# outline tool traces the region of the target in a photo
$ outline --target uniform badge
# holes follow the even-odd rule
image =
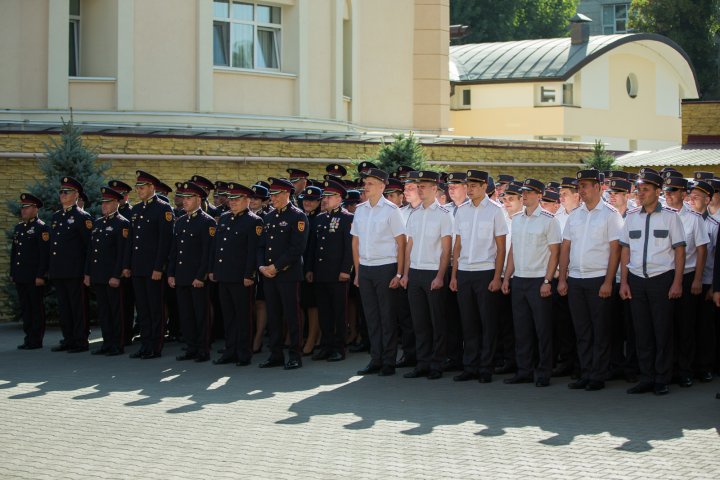
[[[34,234],[35,232],[34,228],[35,227],[31,228],[25,232],[29,235]]]
[[[216,227],[209,227],[209,233],[211,237],[214,237],[216,232]]]
[[[122,230],[122,234],[124,238],[128,238],[129,234],[129,229],[125,228],[123,229]]]
[[[172,213],[173,212],[168,211],[166,212],[165,213],[165,220],[169,222],[172,221],[173,216]]]
[[[85,225],[87,229],[91,230],[93,228],[93,224],[92,220],[89,220],[89,219],[85,221]]]
[[[262,234],[263,228],[262,226],[257,226],[255,227],[256,235],[259,236]]]
[[[303,232],[305,228],[305,222],[303,221],[298,221],[297,225],[298,229],[299,232]]]
[[[109,226],[104,230],[109,231],[113,231],[113,227],[111,226]]]
[[[69,219],[68,217],[67,223],[69,224],[73,224],[75,221],[76,220],[72,217],[70,217]]]
[[[49,241],[50,236],[49,233],[50,232],[42,232],[42,237],[43,241]]]

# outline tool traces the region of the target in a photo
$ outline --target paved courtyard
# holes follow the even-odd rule
[[[569,391],[565,379],[555,379],[551,387],[542,389],[529,385],[504,385],[498,376],[492,384],[454,383],[448,374],[440,380],[353,376],[367,361],[367,354],[352,354],[346,361],[337,363],[307,361],[300,371],[266,370],[250,367],[176,362],[181,345],[169,343],[161,359],[146,360],[49,352],[60,336],[57,330],[48,331],[44,350],[18,351],[23,333],[17,324],[0,324],[0,478],[160,478],[413,478],[716,478],[720,477],[720,400],[714,399],[720,380],[683,389],[675,387],[667,397],[627,396],[625,382],[612,382],[601,392]]]

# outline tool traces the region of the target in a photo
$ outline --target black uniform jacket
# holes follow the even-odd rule
[[[93,227],[92,217],[86,212],[74,205],[57,211],[52,215],[51,224],[49,267],[49,279],[59,279],[82,278],[84,274],[85,260],[88,245]]]
[[[112,214],[96,219],[86,257],[85,274],[90,276],[90,281],[94,284],[107,284],[110,278],[120,279],[123,269],[130,268],[130,238],[131,228],[129,220],[118,213]]]
[[[323,212],[317,216],[316,225],[309,241],[308,253],[306,257],[308,263],[306,270],[313,272],[314,282],[337,282],[340,273],[350,274],[353,266],[352,249],[352,237],[350,233],[353,215],[343,208],[338,208],[328,212]]]
[[[50,229],[40,218],[36,217],[25,222],[18,223],[14,228],[11,252],[10,275],[13,281],[19,283],[34,283],[36,278],[43,278],[47,275],[50,240]]]
[[[214,239],[210,263],[215,281],[227,283],[242,283],[244,279],[255,279],[257,264],[257,245],[263,230],[263,223],[262,219],[250,211],[246,210],[236,215],[231,212],[227,212],[221,215]]]
[[[194,280],[206,281],[209,270],[212,242],[216,232],[216,221],[200,208],[194,212],[185,215],[177,220],[171,249],[168,267],[168,277],[175,277],[177,286],[190,286]]]
[[[172,237],[174,217],[172,210],[169,204],[161,200],[156,195],[146,201],[140,202],[132,207],[132,245],[131,268],[133,276],[148,277],[155,271],[165,271],[167,264]]]
[[[273,210],[264,216],[265,227],[258,246],[258,266],[269,265],[274,265],[278,273],[275,278],[278,282],[294,282],[303,280],[303,257],[309,234],[309,227],[306,215],[296,207],[290,203],[280,209]]]

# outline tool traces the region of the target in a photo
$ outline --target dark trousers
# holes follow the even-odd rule
[[[431,284],[438,271],[414,269],[410,268],[408,277],[407,296],[409,301],[416,341],[416,347],[417,369],[422,370],[442,371],[446,355],[446,332],[445,307],[447,287],[446,282],[441,289],[431,290]]]
[[[553,320],[552,297],[540,297],[540,289],[543,284],[544,278],[530,278],[514,277],[511,291],[516,345],[516,358],[518,369],[517,376],[530,377],[534,374],[535,380],[550,378],[552,372],[553,354]],[[536,354],[538,359],[535,365]]]
[[[210,336],[211,342],[215,339],[219,339],[223,338],[225,334],[224,319],[219,293],[218,284],[210,281],[207,286],[209,291],[210,307],[210,319],[211,331]]]
[[[232,358],[238,361],[248,361],[252,358],[253,326],[253,317],[252,313],[254,294],[254,286],[246,287],[241,283],[218,283],[217,289],[222,310],[224,322],[225,351],[223,357]]]
[[[501,295],[497,296],[498,305],[497,310],[499,316],[498,325],[499,330],[496,351],[496,362],[503,366],[514,368],[516,364],[516,356],[515,337],[511,295]],[[509,280],[511,290],[514,280]]]
[[[103,343],[102,348],[106,350],[123,350],[124,344],[124,322],[125,318],[124,311],[124,303],[122,286],[114,288],[106,284],[93,284],[93,288],[96,296],[98,317],[103,338]]]
[[[461,314],[458,302],[458,294],[448,289],[446,293],[445,309],[446,327],[446,356],[448,360],[456,364],[462,364],[464,352],[464,342],[462,330]]]
[[[414,324],[408,295],[405,289],[399,288],[394,292],[397,297],[397,310],[398,324],[400,332],[400,339],[404,356],[412,359],[417,358],[416,345],[416,337],[414,329]]]
[[[135,299],[132,278],[124,277],[120,279],[121,283],[120,289],[122,290],[123,306],[123,315],[122,319],[123,329],[123,340],[124,344],[129,344],[132,340],[134,333],[133,329],[135,318]]]
[[[682,377],[693,377],[693,364],[695,359],[696,349],[696,332],[699,321],[699,314],[703,297],[700,295],[693,295],[691,292],[692,283],[696,272],[690,272],[683,275],[683,293],[681,298],[672,301],[673,305],[674,334],[675,342],[674,346],[675,368],[676,374]]]
[[[488,291],[488,287],[495,273],[495,270],[478,271],[459,271],[457,273],[458,291],[457,295],[461,318],[464,342],[464,353],[463,360],[464,370],[471,373],[493,373],[495,351],[497,342],[499,320],[497,307],[500,293]]]
[[[368,266],[360,265],[359,272],[359,289],[370,340],[371,364],[376,365],[395,366],[397,351],[397,310],[396,306],[398,295],[396,291],[389,288],[389,284],[397,272],[397,263],[378,266]]]
[[[203,356],[209,354],[210,340],[210,316],[209,293],[207,283],[203,287],[197,288],[191,285],[183,286],[176,286],[176,291],[181,328],[183,339],[187,346],[187,354]]]
[[[639,372],[635,337],[635,333],[632,320],[631,301],[620,299],[619,290],[619,284],[616,283],[613,288],[611,321],[612,329],[611,338],[610,369],[613,376],[634,375]]]
[[[284,360],[283,347],[285,338],[284,327],[286,327],[290,337],[290,342],[288,353],[290,360],[301,360],[302,338],[303,329],[299,303],[299,281],[293,282],[280,282],[272,278],[263,278],[267,315],[267,322],[270,338],[271,360]]]
[[[553,333],[554,359],[558,366],[569,367],[574,369],[578,364],[577,340],[576,340],[572,317],[568,302],[568,296],[560,296],[557,290],[558,279],[552,279],[552,286],[553,293],[552,298]]]
[[[54,285],[58,301],[58,307],[61,327],[65,343],[70,348],[84,348],[88,346],[88,328],[85,289],[82,278],[74,278],[70,279],[56,279],[52,281]]]
[[[611,320],[612,308],[612,297],[602,298],[597,294],[606,277],[602,277],[584,279],[569,277],[568,282],[568,302],[572,317],[577,341],[577,350],[579,358],[582,378],[597,381],[605,381],[609,376],[610,354],[610,343],[612,328]]]
[[[166,330],[169,337],[179,338],[182,336],[181,331],[177,300],[177,293],[175,289],[169,288],[164,288],[164,295],[163,293],[167,317],[167,323]]]
[[[349,286],[349,282],[318,282],[310,285],[313,286],[318,310],[319,320],[321,331],[321,349],[328,352],[336,352],[344,354],[345,350],[345,341],[347,329],[347,307]]]
[[[641,382],[668,384],[671,380],[673,361],[673,316],[672,303],[668,297],[669,290],[673,281],[674,271],[669,271],[663,274],[650,278],[642,278],[631,273],[627,277],[632,296],[631,303],[633,320],[636,336],[637,351]]]
[[[140,351],[148,353],[161,353],[163,346],[166,318],[165,305],[163,291],[164,293],[165,278],[156,281],[148,277],[133,277],[133,283],[138,320],[140,325],[141,343],[141,347]]]
[[[45,286],[36,286],[34,282],[29,283],[15,283],[22,314],[23,328],[25,334],[24,341],[25,345],[33,347],[42,347],[45,329],[45,319],[44,296]]]
[[[708,292],[713,287],[710,285],[703,285],[702,300],[700,307],[696,332],[696,351],[695,360],[693,364],[693,369],[695,373],[700,374],[713,371],[714,364],[716,353],[716,336],[717,308],[712,300],[705,299]]]

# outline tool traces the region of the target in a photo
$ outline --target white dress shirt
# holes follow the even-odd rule
[[[412,238],[412,246],[410,254],[410,268],[422,270],[439,270],[442,253],[442,238],[451,236],[453,231],[453,217],[451,212],[436,201],[425,209],[422,204],[415,209],[409,218],[407,226],[408,240]]]
[[[714,264],[715,260],[715,252],[718,235],[718,232],[720,225],[717,220],[706,212],[702,215],[704,219],[709,241],[707,245],[707,256],[705,268],[704,267],[702,280],[704,285],[712,285],[713,281]]]
[[[678,213],[682,222],[686,240],[685,263],[685,268],[684,273],[689,273],[695,270],[697,262],[697,246],[706,245],[709,243],[707,228],[701,214],[697,213],[690,209],[684,204]]]
[[[685,235],[681,220],[675,210],[664,207],[658,202],[656,209],[648,215],[642,207],[628,211],[620,239],[621,245],[630,247],[630,258],[627,267],[634,275],[645,278],[651,278],[675,269],[674,247],[685,246]]]
[[[570,214],[563,232],[563,239],[571,242],[570,249],[569,276],[580,279],[603,277],[607,274],[610,252],[610,242],[619,240],[623,224],[622,218],[618,211],[601,200],[592,210],[588,210],[587,206],[583,203]]]
[[[550,256],[549,246],[561,243],[562,239],[560,225],[551,213],[538,206],[529,216],[526,209],[512,217],[512,229],[513,235],[512,242],[513,260],[515,269],[514,276],[525,278],[533,278],[544,277],[547,272],[547,267]]]
[[[484,271],[494,269],[497,255],[497,249],[495,237],[507,235],[509,231],[506,223],[504,209],[497,203],[485,196],[476,207],[472,201],[468,201],[458,208],[455,218],[455,236],[460,237],[461,248],[458,260],[458,270],[467,271]]]
[[[359,204],[355,212],[351,229],[351,234],[359,238],[359,250],[360,264],[366,266],[377,266],[397,263],[397,248],[396,237],[405,234],[405,225],[399,209],[396,205],[381,196],[375,207],[371,206],[369,201]]]

